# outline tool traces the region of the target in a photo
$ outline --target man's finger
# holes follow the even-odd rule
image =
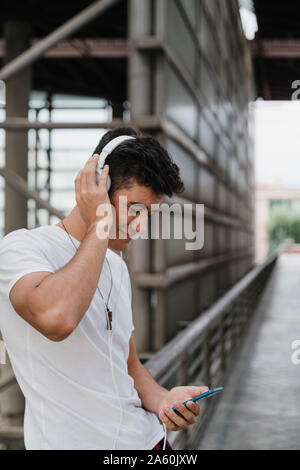
[[[165,415],[176,425],[182,427],[184,427],[187,423],[187,421],[182,417],[177,414],[170,408],[163,410]]]
[[[192,401],[188,401],[185,406],[196,416],[199,416],[200,414],[200,407],[197,403]]]
[[[202,387],[194,386],[189,386],[188,389],[188,393],[189,393],[191,397],[195,397],[204,393],[208,391],[210,389],[206,386],[200,386]]]
[[[80,170],[76,178],[75,179],[75,186],[76,200],[78,199],[76,198],[80,196],[81,186],[80,178],[81,176],[81,172]]]
[[[101,172],[101,174],[98,183],[99,189],[105,188],[105,190],[107,185],[107,181],[109,170],[109,166],[110,165],[106,164]]]
[[[192,412],[191,410],[190,410],[184,405],[180,402],[175,402],[174,406],[179,413],[191,424],[194,424],[195,422],[195,416]]]
[[[96,172],[99,155],[95,154],[91,157],[90,157],[85,165],[84,170],[84,175],[85,183],[86,187],[90,189],[91,190],[96,188]]]
[[[180,430],[180,427],[176,425],[173,421],[172,422],[164,412],[163,410],[160,410],[159,415],[160,420],[170,429],[175,431]]]

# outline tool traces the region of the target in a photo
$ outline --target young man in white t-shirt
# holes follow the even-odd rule
[[[150,209],[152,204],[159,204],[163,196],[182,192],[184,186],[179,176],[179,168],[155,139],[149,136],[140,136],[132,128],[119,128],[107,132],[102,138],[95,152],[75,178],[76,207],[59,223],[28,230],[24,228],[11,232],[0,241],[0,328],[15,375],[25,398],[24,437],[26,449],[147,449],[160,448],[166,427],[173,430],[185,429],[196,421],[201,409],[197,403],[190,402],[184,407],[181,402],[205,392],[208,387],[182,386],[168,390],[160,386],[139,361],[132,336],[131,285],[126,264],[116,252],[126,250],[131,240],[129,236],[118,237],[118,229],[125,234],[137,214],[128,216],[126,226],[122,226],[118,203],[121,195],[126,197],[128,211],[135,206]],[[103,204],[109,204],[116,209],[116,236],[99,237],[96,224],[104,220],[95,209]],[[119,135],[129,135],[135,137],[118,145],[107,158],[97,186],[95,176],[99,155],[106,144]],[[108,193],[107,188],[108,171],[111,179],[111,186]],[[181,417],[171,410],[175,406]]]

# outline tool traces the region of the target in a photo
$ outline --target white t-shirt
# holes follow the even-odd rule
[[[25,274],[41,271],[55,272],[69,262],[75,254],[75,249],[67,233],[55,224],[31,229],[20,229],[7,234],[0,242],[0,327],[16,378],[25,397],[24,436],[26,449],[93,449],[108,450],[113,449],[114,440],[120,424],[120,409],[118,396],[115,390],[109,358],[108,335],[112,334],[112,358],[115,378],[122,404],[123,416],[115,448],[123,450],[137,449],[152,449],[164,436],[164,430],[156,413],[145,410],[134,386],[134,381],[128,373],[127,364],[130,337],[134,327],[132,320],[130,279],[126,264],[117,253],[108,248],[106,254],[113,276],[113,285],[108,306],[113,311],[112,332],[106,328],[106,316],[103,300],[97,288],[87,311],[73,332],[64,340],[57,342],[49,340],[16,313],[9,299],[9,293],[14,284]],[[105,259],[98,286],[106,301],[111,287],[111,277],[108,264]],[[118,295],[122,264],[123,270],[121,289]],[[72,236],[73,243],[78,249],[80,242]]]

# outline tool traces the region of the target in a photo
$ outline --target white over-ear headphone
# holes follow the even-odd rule
[[[122,135],[113,139],[109,142],[105,146],[102,150],[98,160],[96,172],[96,181],[98,185],[98,183],[100,176],[105,164],[105,161],[108,155],[122,142],[126,140],[132,139],[136,138],[132,136]],[[107,191],[110,189],[111,185],[111,179],[109,175],[108,174],[107,183]]]

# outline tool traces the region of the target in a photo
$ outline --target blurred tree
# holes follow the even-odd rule
[[[271,212],[267,227],[269,236],[270,243],[277,245],[287,239],[293,239],[295,243],[300,243],[300,212],[288,210],[287,208],[281,207],[275,207]]]

